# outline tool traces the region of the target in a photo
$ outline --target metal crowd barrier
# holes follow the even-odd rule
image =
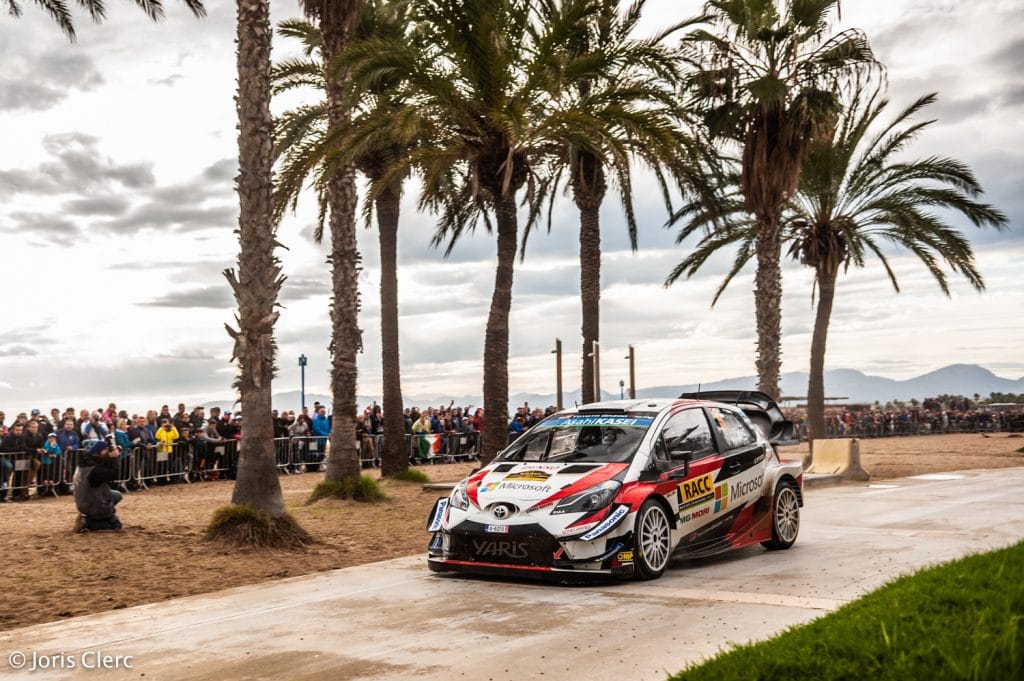
[[[231,440],[221,443],[210,443],[197,438],[193,444],[179,443],[170,446],[148,445],[123,448],[118,464],[119,476],[110,484],[126,492],[147,488],[156,482],[191,482],[232,477],[237,469],[238,440]],[[24,453],[0,453],[0,482],[5,496],[27,498],[34,487],[37,495],[51,492],[55,495],[72,491],[79,458],[92,443],[87,441],[86,446],[73,453],[62,453],[52,464],[35,464],[36,456]],[[452,434],[405,435],[405,446],[411,462],[439,463],[467,460],[478,456],[479,433],[456,433]],[[282,474],[301,472],[303,468],[320,470],[328,452],[328,437],[307,437],[274,438],[276,466]],[[359,447],[359,458],[363,465],[378,467],[383,450],[384,435],[365,436]],[[421,446],[426,458],[419,456]]]
[[[313,472],[321,469],[321,465],[325,462],[327,449],[328,437],[316,436],[291,437],[291,465],[294,472],[301,472],[304,466],[306,472]]]
[[[407,449],[411,462],[420,463],[455,462],[461,460],[467,460],[478,456],[479,433],[419,434],[406,435]]]

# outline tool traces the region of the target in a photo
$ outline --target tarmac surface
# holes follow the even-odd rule
[[[799,539],[791,551],[767,552],[757,546],[714,558],[674,564],[660,580],[571,587],[433,575],[425,567],[425,556],[416,556],[82,617],[0,633],[0,679],[282,679],[295,680],[392,679],[565,680],[660,679],[735,643],[762,639],[822,615],[904,573],[969,554],[1002,547],[1024,539],[1024,468],[923,475],[915,478],[815,488],[806,493]]]

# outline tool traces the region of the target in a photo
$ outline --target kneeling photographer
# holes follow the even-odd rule
[[[75,527],[76,531],[93,530],[115,530],[123,527],[116,513],[116,506],[122,499],[121,493],[111,489],[110,483],[117,480],[119,472],[118,461],[120,450],[105,439],[94,443],[80,455],[79,464],[74,476],[74,494],[76,507],[80,515]]]

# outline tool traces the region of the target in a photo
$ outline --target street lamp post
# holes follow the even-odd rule
[[[556,406],[560,412],[563,408],[563,395],[562,372],[562,343],[560,339],[556,337],[555,349],[550,352],[556,355]]]
[[[629,345],[629,354],[625,357],[629,362],[629,395],[630,399],[636,399],[635,372],[635,354],[633,345]]]
[[[303,354],[301,354],[298,360],[298,364],[300,368],[301,383],[300,384],[300,398],[301,402],[300,405],[303,410],[305,407],[305,368],[307,365],[307,357]]]
[[[620,379],[619,383],[620,391],[620,400],[624,399],[624,384],[625,386],[624,380]]]
[[[600,371],[599,342],[595,340],[596,341],[592,341],[592,353],[589,354],[592,358],[593,366],[594,399],[599,402],[602,398],[600,383]]]

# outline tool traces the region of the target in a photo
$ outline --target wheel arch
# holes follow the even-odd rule
[[[797,498],[799,507],[802,508],[804,503],[801,486],[793,476],[788,473],[782,473],[776,480],[775,488],[777,488],[780,483],[785,482],[789,482],[794,488]]]
[[[638,508],[638,513],[643,504],[652,499],[662,507],[665,512],[670,524],[670,528],[674,530],[678,528],[678,522],[677,515],[672,509],[670,505],[663,495],[653,492],[642,500]]]

